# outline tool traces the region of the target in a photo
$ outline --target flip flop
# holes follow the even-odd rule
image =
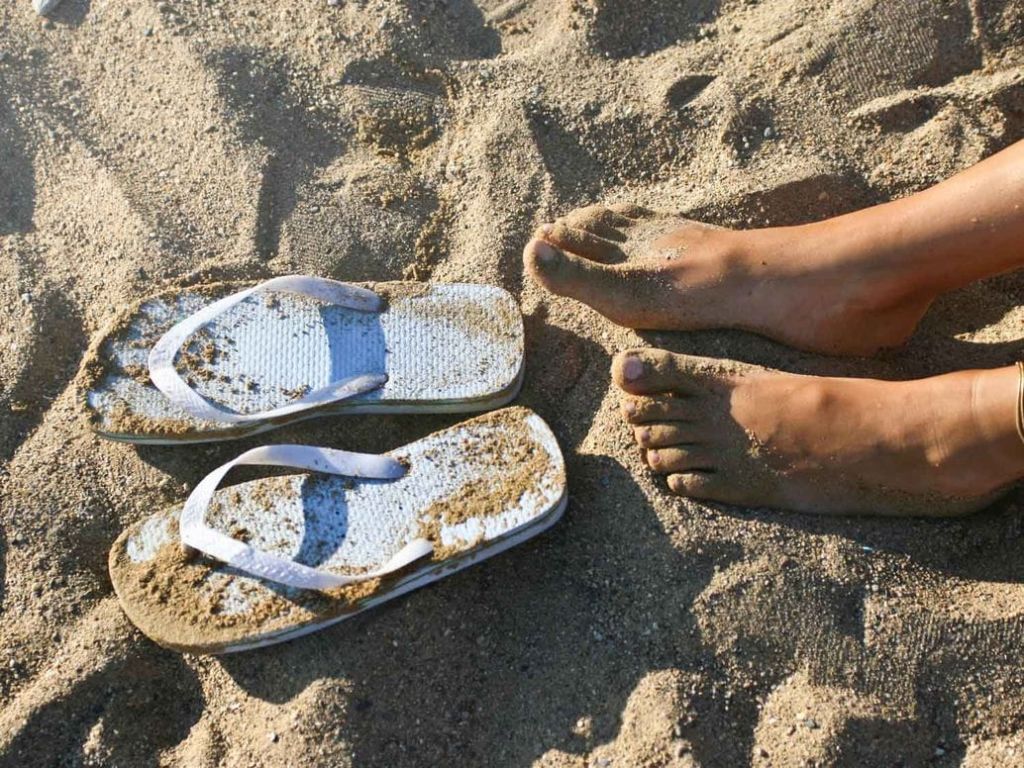
[[[50,11],[55,10],[62,0],[32,0],[32,5],[37,14],[42,15],[47,15]]]
[[[380,456],[293,445],[271,445],[250,450],[206,476],[181,507],[159,512],[127,529],[112,546],[109,559],[110,578],[127,616],[150,638],[164,647],[190,653],[225,653],[265,646],[311,633],[476,563],[540,533],[558,520],[567,503],[564,461],[554,436],[540,416],[516,406],[480,416]],[[239,464],[287,467],[313,472],[253,480],[216,491],[225,474]]]
[[[165,292],[144,300],[117,319],[94,343],[86,357],[80,382],[92,426],[103,438],[142,443],[172,444],[241,438],[308,418],[344,413],[425,413],[482,411],[505,405],[517,394],[522,382],[524,346],[522,317],[513,296],[496,286],[465,284],[379,283],[372,288],[305,276],[285,276],[239,290],[239,284],[215,284]]]

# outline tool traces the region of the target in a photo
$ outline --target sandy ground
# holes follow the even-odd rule
[[[840,361],[804,355],[741,333],[635,335],[524,280],[519,253],[533,226],[582,204],[630,200],[726,225],[759,226],[809,220],[917,191],[1024,136],[1024,5],[1018,0],[350,0],[326,2],[66,0],[49,23],[34,16],[27,0],[7,0],[0,13],[0,765],[651,766],[1010,766],[1024,764],[1024,495],[1019,490],[978,516],[952,521],[841,519],[709,506],[672,499],[641,467],[607,386],[610,355],[642,342],[804,371],[901,377],[1004,364],[1024,356],[1024,274],[972,286],[939,302],[907,349],[879,361]],[[88,340],[120,307],[164,282],[255,277],[303,271],[345,279],[425,279],[498,283],[520,298],[528,330],[528,375],[521,401],[549,420],[568,455],[572,500],[564,521],[543,537],[440,584],[304,640],[231,658],[183,657],[152,645],[122,617],[106,572],[107,548],[125,526],[183,497],[206,472],[256,441],[187,449],[131,447],[98,441],[85,430],[74,384]],[[379,452],[456,421],[451,417],[329,420],[275,433],[274,438]]]

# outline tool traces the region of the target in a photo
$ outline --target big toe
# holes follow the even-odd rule
[[[555,245],[535,237],[526,244],[523,255],[524,263],[529,273],[548,290],[558,295],[575,296],[579,289],[580,276],[578,270],[574,270],[567,254]]]
[[[656,394],[669,392],[685,396],[699,395],[728,382],[735,375],[726,364],[714,359],[673,353],[657,349],[635,349],[617,354],[612,363],[612,377],[617,386],[628,393],[636,395]]]
[[[638,328],[648,320],[649,311],[641,300],[635,286],[639,282],[643,282],[647,276],[644,268],[628,268],[618,265],[605,265],[571,254],[544,240],[533,239],[524,248],[524,260],[527,270],[545,288],[555,294],[576,299],[587,304],[616,323]]]

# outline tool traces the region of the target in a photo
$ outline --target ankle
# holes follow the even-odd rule
[[[1017,427],[1017,412],[1020,402],[1020,374],[1016,365],[1004,368],[972,372],[975,376],[971,391],[973,417],[990,451],[990,460],[994,469],[1004,475],[1007,483],[1024,477],[1024,445]]]
[[[866,230],[856,219],[841,217],[805,225],[751,231],[748,243],[753,250],[753,256],[765,262],[772,258],[794,275],[808,277],[824,288],[831,284],[854,309],[872,312],[886,311],[911,305],[926,307],[941,294],[928,270],[914,260],[908,258],[882,234]]]
[[[969,497],[990,494],[1024,477],[1024,444],[1017,435],[1015,419],[1018,379],[1015,367],[1001,369],[964,371],[926,380],[931,386],[920,394],[931,403],[935,428],[930,435],[929,463],[939,472],[938,482],[941,491],[948,495]]]

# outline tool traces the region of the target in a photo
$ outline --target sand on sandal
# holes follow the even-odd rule
[[[1001,366],[1024,356],[1024,276],[1007,274],[938,301],[907,349],[879,361],[836,361],[804,355],[741,333],[633,334],[523,279],[519,252],[534,226],[583,204],[631,201],[729,227],[809,221],[923,189],[1024,136],[1024,5],[1018,0],[693,0],[344,0],[306,3],[66,0],[44,21],[20,0],[0,4],[0,641],[0,762],[6,765],[657,766],[879,765],[1002,766],[1024,762],[1021,646],[1024,639],[1024,497],[1019,490],[977,517],[942,521],[838,519],[701,505],[672,498],[643,469],[608,387],[610,355],[640,343],[816,373],[911,377],[971,366]],[[183,499],[202,475],[256,441],[180,450],[106,443],[91,436],[74,393],[91,336],[128,303],[165,285],[258,279],[298,271],[351,280],[479,281],[501,285],[519,298],[527,320],[527,379],[521,399],[553,427],[567,456],[572,501],[563,521],[547,534],[474,569],[317,635],[267,650],[212,660],[164,652],[132,629],[111,593],[107,549],[125,527]],[[458,420],[440,416],[336,419],[281,430],[273,439],[371,451],[391,449]]]

